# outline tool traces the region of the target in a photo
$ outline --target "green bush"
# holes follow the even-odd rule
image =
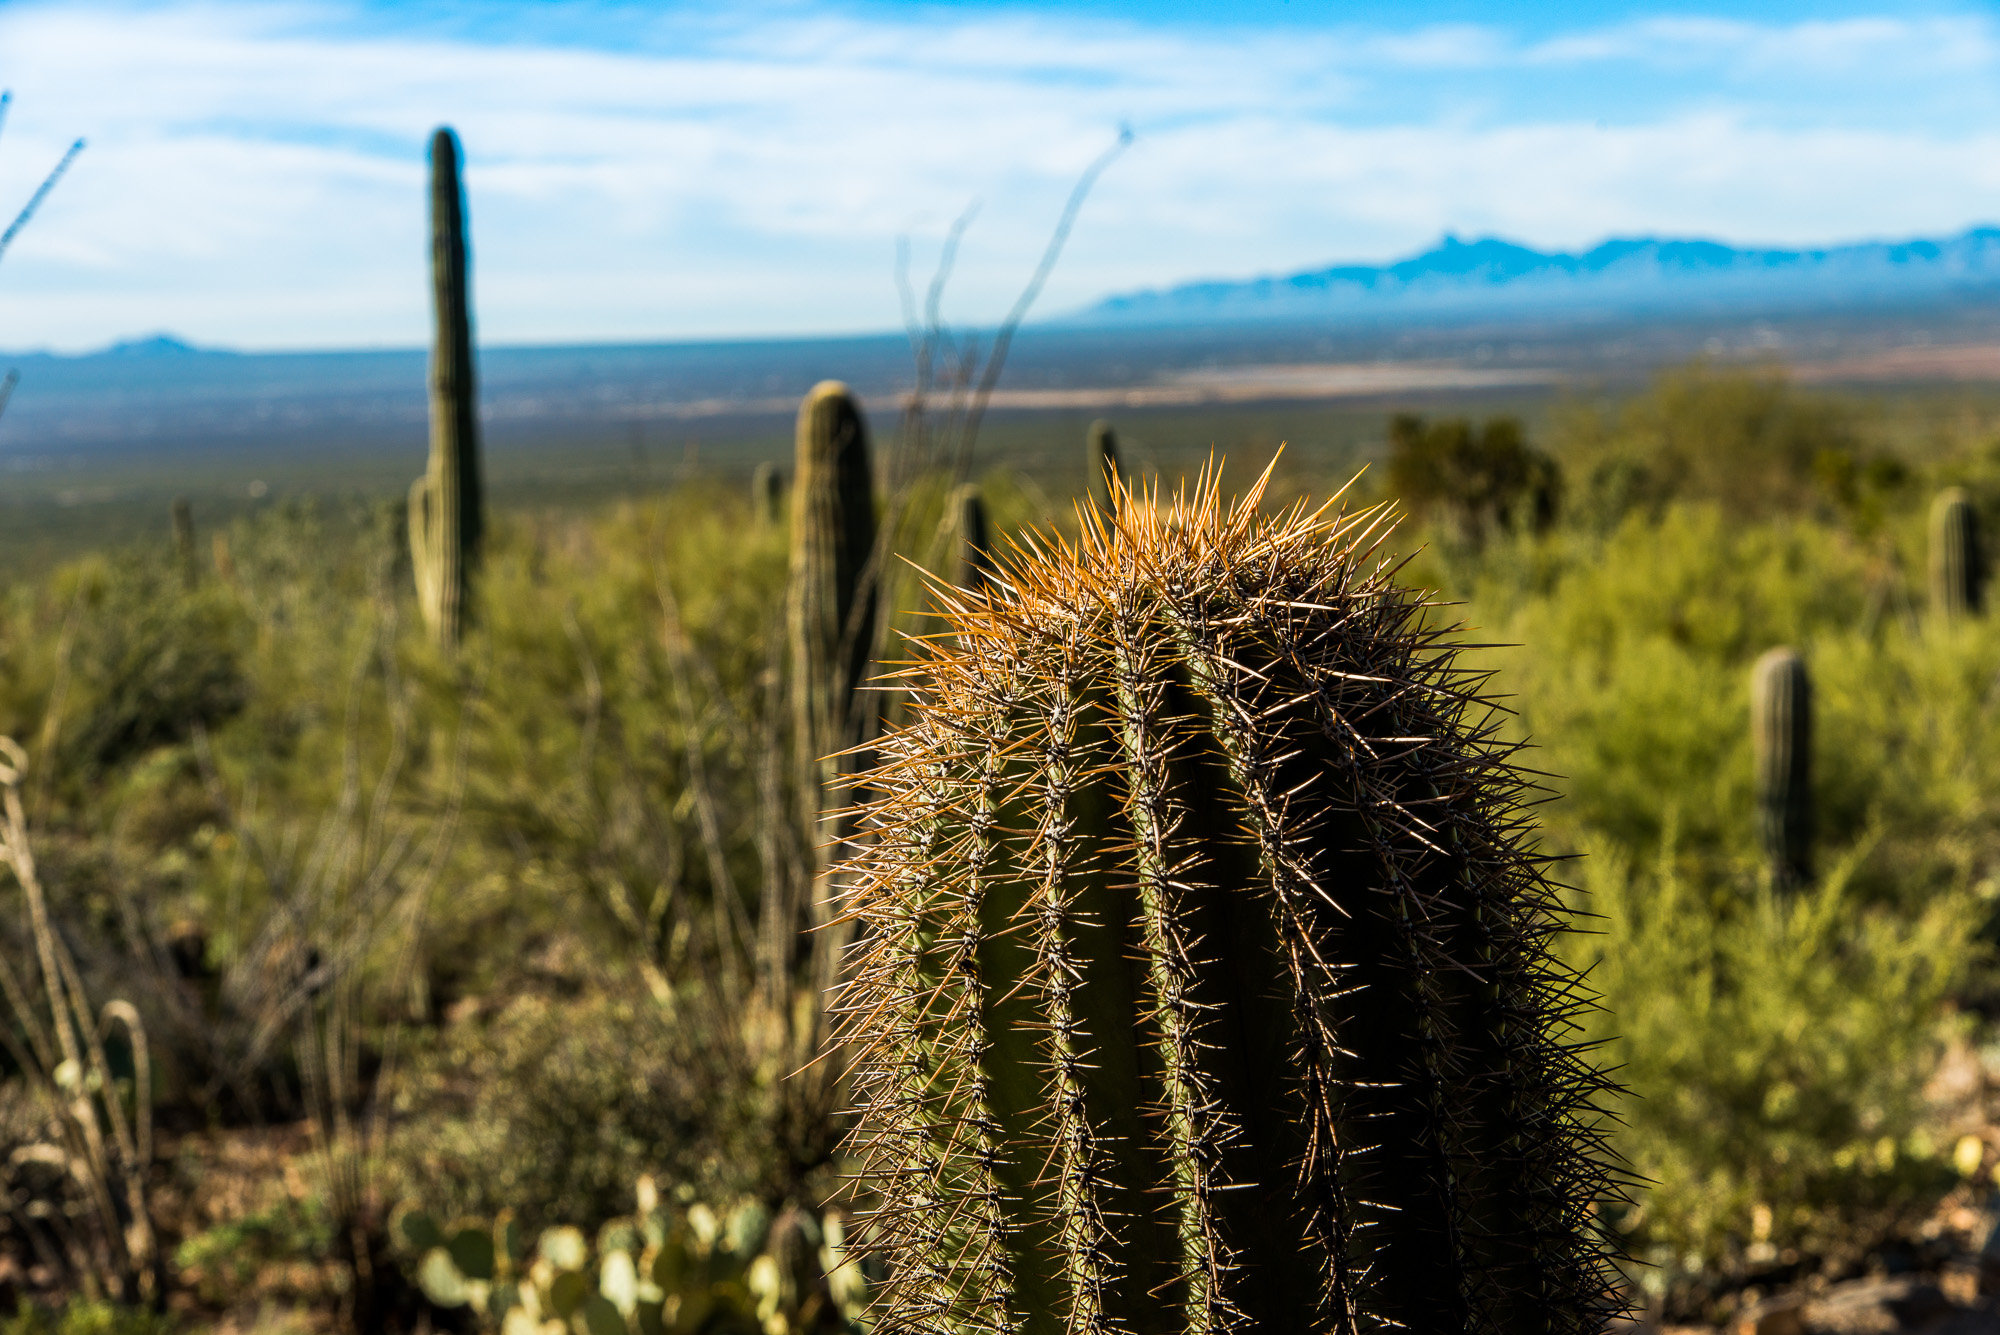
[[[1548,852],[1571,857],[1582,913],[1563,947],[1602,990],[1604,1008],[1589,1036],[1631,1091],[1608,1108],[1613,1141],[1645,1180],[1619,1220],[1660,1281],[1704,1268],[1727,1274],[1776,1263],[1845,1264],[1932,1205],[1953,1180],[1924,1094],[1960,998],[1990,986],[1988,947],[2000,893],[2000,617],[1941,623],[1923,613],[1924,485],[1875,485],[1872,521],[1818,492],[1813,460],[1830,447],[1860,459],[1891,448],[1859,413],[1793,392],[1778,377],[1700,369],[1674,374],[1634,402],[1556,431],[1566,463],[1615,460],[1651,481],[1643,502],[1601,508],[1543,536],[1512,535],[1473,557],[1445,543],[1426,551],[1408,575],[1463,600],[1467,619],[1517,713],[1505,726],[1532,746],[1557,800],[1538,809]],[[1766,884],[1757,849],[1749,720],[1750,664],[1773,645],[1797,648],[1814,674],[1820,882],[1790,897]]]
[[[1923,1213],[1956,1179],[1943,1145],[1930,1134],[1921,1092],[1935,1065],[1943,1002],[1962,975],[1982,906],[1965,896],[1941,896],[1914,916],[1866,905],[1856,896],[1846,867],[1835,868],[1815,887],[1789,897],[1747,878],[1706,886],[1677,869],[1670,834],[1655,868],[1636,867],[1614,844],[1593,844],[1581,868],[1597,933],[1571,939],[1570,950],[1605,995],[1593,1036],[1633,1094],[1619,1105],[1619,1147],[1647,1187],[1617,1221],[1658,1276],[1815,1256],[1851,1263],[1896,1225]]]
[[[0,1318],[0,1335],[171,1335],[182,1327],[169,1316],[148,1309],[122,1307],[106,1302],[76,1301],[54,1309],[23,1304],[12,1318]]]

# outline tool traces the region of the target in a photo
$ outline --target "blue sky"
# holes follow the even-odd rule
[[[1051,314],[1113,291],[1404,255],[1450,231],[1566,248],[1644,232],[1790,245],[1950,232],[2000,217],[2000,18],[1991,7],[1947,4],[1342,4],[1273,0],[921,5],[803,1],[727,7],[537,0],[421,6],[315,0],[150,5],[0,0],[0,82],[17,96],[0,141],[0,212],[11,213],[72,137],[91,146],[0,267],[0,347],[86,348],[157,329],[243,348],[415,345],[425,337],[423,142],[435,123],[455,124],[465,141],[481,337],[511,343],[750,336],[889,329],[899,321],[892,257],[906,234],[923,272],[953,216],[979,202],[946,303],[960,322],[996,319],[1025,278],[1075,176],[1128,123],[1137,137],[1090,202],[1040,309]]]

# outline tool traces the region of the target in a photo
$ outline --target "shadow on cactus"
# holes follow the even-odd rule
[[[1169,504],[1125,490],[1113,516],[1089,507],[1077,544],[1030,536],[985,591],[936,590],[953,626],[908,674],[917,698],[911,721],[884,744],[849,909],[860,924],[841,1007],[860,1127],[853,1143],[879,1201],[861,1225],[889,1263],[875,1328],[881,1331],[1599,1331],[1617,1303],[1612,1247],[1597,1223],[1598,1205],[1621,1194],[1597,1131],[1607,1081],[1570,1046],[1589,993],[1549,949],[1562,912],[1533,845],[1534,786],[1495,731],[1496,712],[1417,596],[1391,583],[1384,511],[1258,513],[1264,483],[1227,505],[1213,469]]]

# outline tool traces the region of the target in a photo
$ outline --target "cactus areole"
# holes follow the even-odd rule
[[[876,1330],[908,1332],[1598,1332],[1614,1304],[1611,1259],[1595,1208],[1618,1190],[1604,1159],[1594,1099],[1609,1086],[1569,1045],[1586,990],[1548,950],[1560,907],[1531,843],[1533,787],[1496,731],[1479,673],[1458,665],[1418,596],[1390,582],[1381,515],[1258,514],[1258,494],[1230,507],[1211,474],[1168,507],[1124,493],[1112,514],[1088,510],[1077,544],[1032,540],[980,591],[938,589],[953,625],[912,669],[913,719],[883,744],[849,902],[859,929],[840,1003],[867,1179],[880,1201],[865,1225],[891,1267]]]
[[[449,128],[439,128],[431,141],[431,266],[435,336],[430,368],[430,453],[427,473],[412,485],[409,502],[409,535],[420,609],[434,639],[445,646],[456,646],[464,624],[469,587],[484,531],[468,274],[468,253],[458,140]]]

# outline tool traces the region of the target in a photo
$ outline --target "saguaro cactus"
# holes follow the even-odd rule
[[[1092,505],[1108,515],[1120,492],[1121,462],[1114,429],[1108,421],[1101,419],[1092,422],[1087,432],[1086,447],[1087,494]]]
[[[427,473],[413,484],[409,500],[409,536],[420,609],[433,638],[442,646],[455,646],[461,634],[483,531],[483,511],[468,275],[468,248],[458,140],[449,128],[439,128],[431,141],[431,265],[435,335],[430,370],[430,453]]]
[[[968,483],[955,490],[949,500],[950,546],[947,556],[949,577],[953,586],[960,589],[979,590],[991,579],[993,569],[989,543],[987,516],[982,494],[977,484]]]
[[[184,587],[191,589],[198,583],[198,570],[195,551],[196,538],[190,503],[185,496],[174,498],[171,504],[172,529],[176,561],[180,568]]]
[[[758,465],[753,472],[751,486],[751,500],[753,513],[760,524],[767,526],[775,525],[782,521],[785,490],[784,476],[774,463],[766,462]]]
[[[1810,677],[1803,659],[1791,648],[1770,649],[1755,662],[1752,675],[1753,762],[1759,838],[1775,880],[1785,888],[1800,885],[1811,879],[1814,814],[1811,788],[1812,714]]]
[[[1600,1155],[1591,1100],[1606,1084],[1565,1042],[1585,990],[1547,948],[1559,912],[1523,806],[1533,788],[1496,732],[1476,671],[1460,667],[1376,550],[1380,517],[1258,516],[1258,494],[1230,508],[1207,477],[1189,499],[1089,515],[1079,544],[1039,543],[1012,559],[1007,583],[948,598],[956,633],[930,638],[910,725],[884,739],[850,899],[862,943],[840,1004],[860,1123],[854,1141],[882,1202],[866,1225],[891,1265],[877,1330],[904,1332],[1588,1332],[1604,1328],[1613,1276],[1592,1207],[1615,1188]]]
[[[868,729],[868,697],[858,691],[874,655],[877,574],[869,569],[876,541],[877,518],[866,424],[859,406],[844,384],[825,380],[805,397],[797,421],[788,614],[794,721],[803,784],[810,794],[839,790],[845,763],[834,757],[864,740]]]
[[[1940,492],[1931,506],[1929,541],[1929,575],[1931,606],[1936,614],[1951,621],[1980,613],[1983,606],[1984,566],[1976,511],[1965,489],[1952,486]]]

